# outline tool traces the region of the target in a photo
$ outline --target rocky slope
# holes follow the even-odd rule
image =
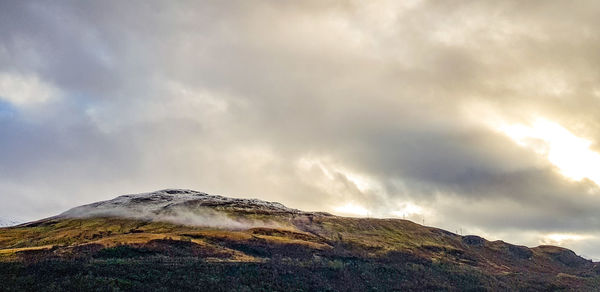
[[[88,269],[114,264],[113,258],[126,258],[124,264],[162,271],[165,260],[185,265],[200,265],[207,276],[227,263],[226,269],[243,270],[253,289],[282,289],[300,284],[309,290],[352,290],[389,289],[428,290],[459,290],[466,288],[489,290],[565,289],[594,290],[600,282],[600,266],[579,256],[567,249],[551,246],[528,247],[509,244],[502,241],[488,241],[475,235],[463,236],[439,229],[423,226],[406,220],[338,217],[325,213],[300,211],[275,203],[251,199],[234,199],[187,190],[170,189],[145,194],[120,196],[114,199],[74,208],[54,217],[9,228],[0,229],[0,257],[2,261],[22,264],[20,273],[38,269],[50,259],[78,265],[89,265]],[[261,273],[273,275],[283,271],[297,271],[299,278],[290,279],[288,274],[254,286]],[[202,281],[214,280],[224,285],[231,285],[222,274],[190,281],[190,288]],[[97,277],[121,279],[129,275],[116,275],[109,269]],[[19,287],[33,290],[37,286],[19,286],[19,276],[5,279],[11,280]],[[70,281],[63,288],[73,288],[70,276],[61,275]],[[143,289],[146,282],[138,281],[135,287]],[[244,287],[226,286],[237,291]]]

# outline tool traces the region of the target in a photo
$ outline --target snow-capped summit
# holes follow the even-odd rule
[[[240,199],[208,194],[191,190],[177,189],[167,189],[149,193],[123,195],[111,200],[98,202],[73,208],[57,216],[59,218],[110,217],[118,217],[170,222],[179,224],[242,228],[249,225],[256,226],[264,226],[271,225],[256,218],[261,214],[289,216],[296,215],[316,215],[325,216],[330,214],[305,212],[295,209],[289,208],[277,202],[271,202],[254,199]],[[249,214],[252,219],[242,218]]]
[[[149,193],[123,195],[111,200],[103,201],[77,207],[69,210],[59,215],[59,217],[79,217],[113,215],[117,215],[120,213],[125,213],[141,215],[161,214],[172,210],[185,208],[190,209],[201,207],[210,207],[220,209],[234,209],[238,211],[244,210],[258,212],[293,213],[303,213],[296,209],[289,208],[277,202],[269,202],[256,199],[246,199],[230,198],[217,195],[211,195],[204,193],[191,190],[177,189],[166,189]]]
[[[3,227],[8,227],[17,225],[21,223],[22,222],[16,221],[18,220],[8,218],[0,217],[0,228]]]
[[[177,189],[167,189],[149,193],[125,195],[117,197],[111,200],[98,202],[73,208],[53,218],[117,217],[168,222],[186,225],[206,226],[232,228],[241,228],[267,226],[273,225],[275,223],[262,221],[258,218],[262,215],[279,215],[285,217],[299,215],[332,216],[328,213],[316,212],[306,212],[290,208],[276,202],[269,202],[256,199],[243,199],[231,198],[189,190]],[[273,216],[268,216],[267,220],[272,221]]]

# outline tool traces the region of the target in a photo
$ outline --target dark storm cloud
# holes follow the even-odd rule
[[[56,214],[72,206],[117,195],[168,187],[183,187],[238,196],[253,196],[280,201],[293,207],[331,211],[346,201],[368,208],[375,216],[389,216],[408,202],[426,210],[410,218],[417,221],[424,215],[431,224],[451,229],[459,226],[527,244],[536,244],[545,233],[581,233],[597,238],[599,189],[593,181],[573,181],[563,176],[544,156],[520,146],[494,127],[498,119],[523,125],[540,115],[593,142],[597,151],[600,105],[598,4],[593,1],[570,3],[555,1],[387,1],[363,3],[352,1],[242,1],[162,2],[146,1],[81,3],[75,2],[9,1],[0,5],[0,193],[5,203],[0,212],[29,219]],[[589,243],[579,245],[587,255],[600,255]]]

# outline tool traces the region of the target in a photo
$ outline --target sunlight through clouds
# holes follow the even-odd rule
[[[349,203],[342,206],[336,207],[334,208],[335,212],[341,215],[364,216],[362,217],[367,216],[369,215],[369,211],[365,208],[359,205],[353,203]]]
[[[576,241],[580,241],[593,238],[593,236],[587,235],[576,234],[564,233],[552,233],[545,236],[541,239],[540,243],[544,244],[557,245],[563,245],[567,243]]]
[[[412,203],[406,203],[402,204],[400,209],[397,210],[392,212],[393,215],[399,217],[408,217],[416,215],[420,215],[424,213],[424,209],[422,207]]]
[[[296,164],[299,169],[305,172],[315,169],[319,170],[323,175],[321,180],[325,180],[324,185],[327,186],[331,186],[331,182],[337,181],[342,177],[356,187],[359,191],[364,192],[373,191],[378,192],[382,192],[382,186],[375,180],[365,175],[350,170],[340,165],[335,163],[331,159],[320,157],[322,158],[305,156],[299,159]]]
[[[38,104],[42,104],[58,97],[58,91],[57,89],[41,80],[36,75],[20,75],[16,74],[0,73],[0,100],[5,100],[17,106],[29,106]]]
[[[156,1],[120,1],[84,2],[2,1],[0,12],[0,184],[0,214],[32,220],[111,195],[175,187],[273,200],[294,208],[359,216],[401,217],[454,231],[458,228],[519,244],[536,244],[547,234],[596,234],[600,202],[600,175],[600,122],[600,102],[598,40],[598,2],[465,1],[267,1],[241,5],[227,1],[188,2]],[[600,257],[595,238],[577,241],[578,252]]]
[[[547,157],[548,161],[557,167],[564,176],[578,181],[587,178],[593,181],[597,184],[600,184],[600,154],[589,149],[593,142],[577,136],[558,124],[542,118],[538,118],[529,126],[520,124],[504,125],[498,128],[504,133],[513,140],[520,146],[529,148],[541,155]]]

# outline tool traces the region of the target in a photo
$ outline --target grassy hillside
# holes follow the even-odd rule
[[[490,289],[553,290],[567,289],[592,290],[600,284],[598,265],[577,256],[571,251],[556,247],[545,246],[530,248],[508,244],[501,241],[490,242],[476,236],[460,236],[443,230],[422,226],[405,220],[389,219],[348,218],[321,214],[314,215],[222,210],[231,218],[268,221],[277,227],[258,227],[236,230],[186,226],[163,222],[109,217],[93,218],[54,218],[0,230],[0,282],[6,283],[2,290],[20,289],[43,290],[68,289],[73,290],[88,289],[153,290],[164,287],[186,290],[279,290],[352,290],[356,291],[401,289],[420,290],[486,290]]]

